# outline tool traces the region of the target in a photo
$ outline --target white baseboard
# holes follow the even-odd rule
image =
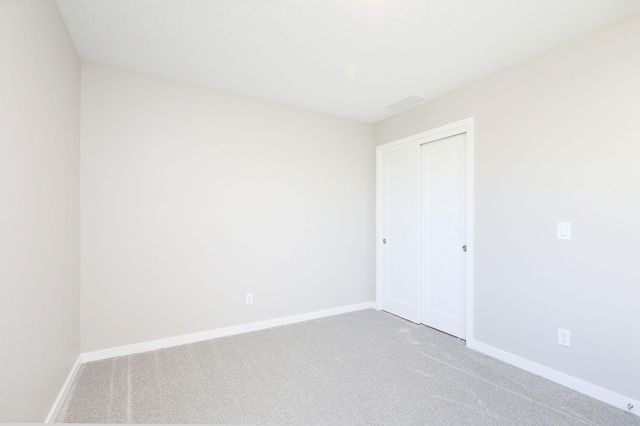
[[[72,384],[83,362],[83,358],[82,354],[80,354],[68,376],[56,400],[45,421],[45,423],[53,423],[59,412],[71,387]]]
[[[256,331],[268,328],[290,324],[371,308],[375,309],[377,305],[373,302],[368,302],[364,303],[351,305],[319,311],[279,318],[242,325],[218,329],[151,341],[85,353],[82,356],[83,362],[88,362],[123,356],[165,348],[202,341],[222,337]]]
[[[532,373],[579,392],[626,411],[629,403],[635,407],[630,412],[636,415],[640,416],[640,402],[568,375],[507,352],[486,344],[473,340],[467,340],[467,347]]]
[[[155,350],[217,338],[239,334],[341,314],[367,309],[381,309],[375,302],[357,304],[247,324],[168,338],[80,354],[45,422],[50,423],[54,421],[74,380],[82,363]],[[483,343],[471,339],[466,342],[467,347],[520,368],[564,386],[582,393],[626,411],[629,403],[634,406],[630,413],[640,416],[640,402],[552,369]]]

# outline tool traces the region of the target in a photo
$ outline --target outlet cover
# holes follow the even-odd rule
[[[565,346],[570,347],[570,331],[564,329],[558,328],[558,344]]]
[[[253,295],[252,293],[248,293],[247,295],[246,293],[246,305],[252,305],[253,303]]]

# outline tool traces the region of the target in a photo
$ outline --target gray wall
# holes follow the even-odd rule
[[[0,0],[0,300],[2,348],[0,352],[0,422],[39,422],[44,421],[79,354],[80,349],[79,336],[79,163],[80,117],[80,62],[55,3],[48,0]]]
[[[374,300],[374,160],[371,125],[90,64],[82,64],[82,349],[90,351]],[[254,305],[245,306],[245,296],[249,292],[254,293]]]
[[[632,398],[640,400],[640,369],[636,368],[640,345],[638,302],[640,298],[640,259],[638,255],[640,202],[640,16],[635,16],[409,111],[376,124],[373,131],[377,145],[472,116],[476,118],[476,199],[475,222],[476,226],[475,337],[479,341]],[[573,240],[555,240],[557,221],[572,221]],[[571,330],[572,347],[567,348],[557,345],[557,327]]]

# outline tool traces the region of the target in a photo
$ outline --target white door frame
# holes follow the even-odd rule
[[[465,276],[466,282],[466,310],[466,342],[474,341],[473,303],[474,263],[474,117],[469,118],[414,135],[381,145],[376,148],[376,298],[377,310],[381,309],[382,292],[381,285],[381,246],[383,237],[381,230],[383,226],[380,222],[381,214],[381,191],[383,187],[380,181],[381,155],[408,147],[424,144],[459,134],[466,133],[466,234],[466,243],[467,247]]]

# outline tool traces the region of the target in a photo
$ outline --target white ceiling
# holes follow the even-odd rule
[[[398,112],[386,106],[410,94],[432,99],[575,38],[640,11],[640,0],[264,0],[56,0],[82,60],[259,98],[367,122],[376,122]]]

